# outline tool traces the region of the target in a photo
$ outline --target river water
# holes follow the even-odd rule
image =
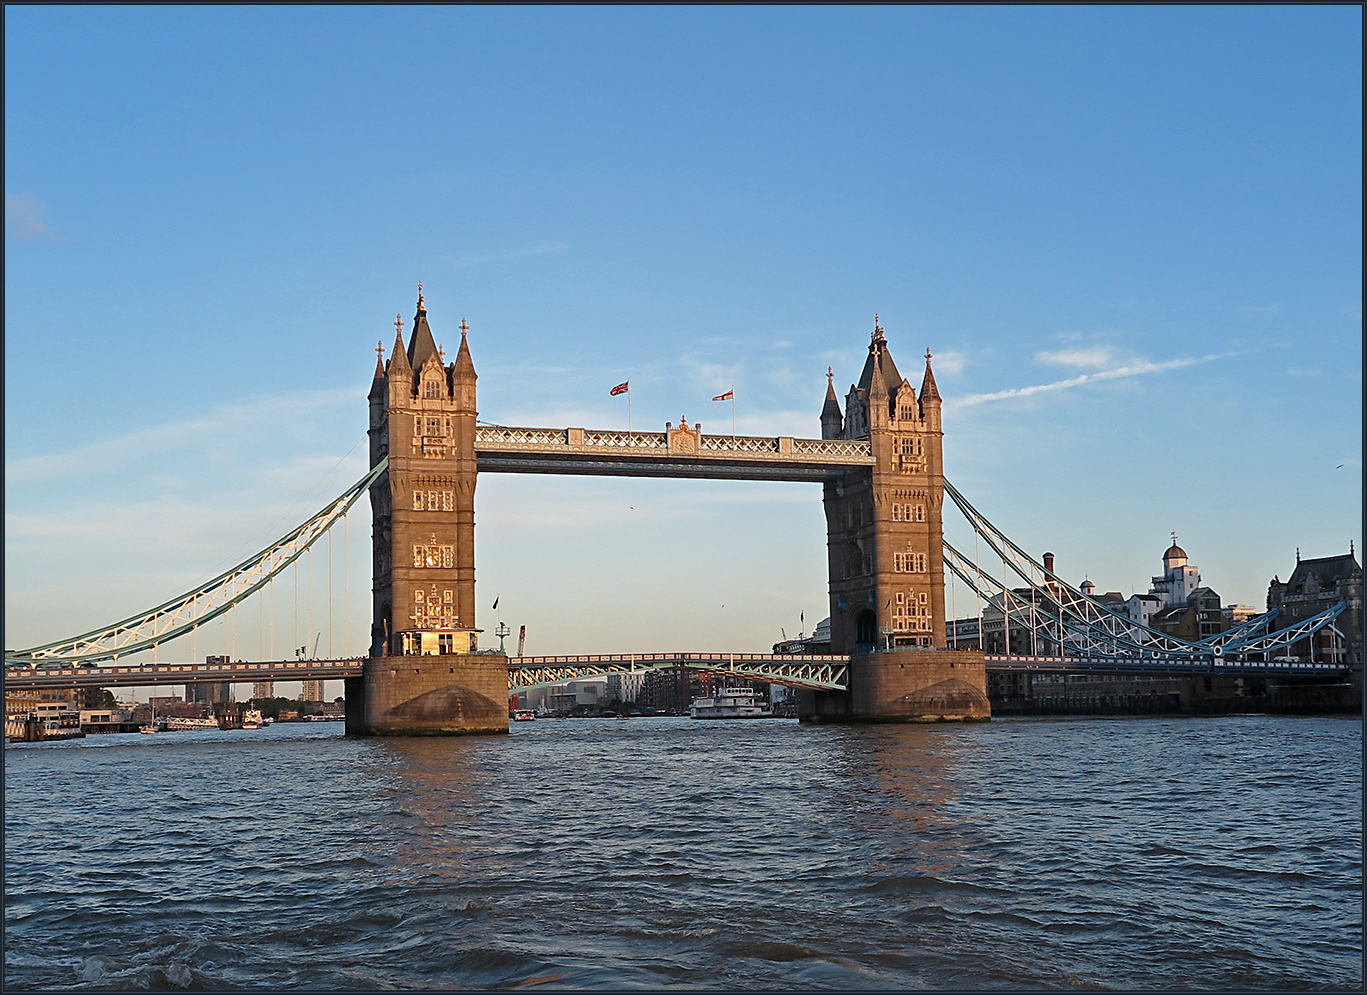
[[[1352,989],[1362,987],[1361,724],[1357,719],[1252,717],[1006,720],[978,725],[807,727],[791,721],[704,722],[672,718],[519,722],[507,738],[348,740],[336,723],[276,725],[266,730],[94,736],[76,742],[9,746],[5,752],[6,988],[505,988]]]

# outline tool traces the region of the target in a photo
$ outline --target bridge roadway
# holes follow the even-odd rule
[[[480,425],[476,428],[475,449],[478,472],[513,472],[818,482],[842,475],[849,470],[872,468],[875,463],[870,442],[858,441],[701,434],[700,427],[683,425],[659,433]]]
[[[848,686],[848,657],[833,655],[687,653],[595,654],[510,658],[509,692],[607,674],[682,666],[800,688],[843,690]],[[5,668],[4,683],[8,690],[24,690],[84,687],[152,686],[207,682],[244,683],[271,680],[339,679],[362,676],[364,658],[194,664],[173,663],[120,666],[34,667],[14,664]],[[988,672],[1093,673],[1188,673],[1309,675],[1347,672],[1343,664],[1196,658],[1189,660],[1140,660],[1118,657],[1079,658],[988,654],[985,659]]]
[[[1060,657],[986,654],[984,659],[988,672],[1087,672],[1136,673],[1273,674],[1287,675],[1347,673],[1346,665],[1337,663],[1274,661],[1242,661],[1234,658],[1206,656],[1202,657],[1149,659],[1116,656]]]

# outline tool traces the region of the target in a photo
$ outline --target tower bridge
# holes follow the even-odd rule
[[[1129,619],[1068,584],[993,526],[943,475],[941,402],[928,349],[919,389],[899,372],[877,316],[861,375],[840,400],[830,370],[818,438],[711,435],[683,419],[659,432],[509,426],[477,422],[476,375],[464,320],[456,359],[448,365],[431,332],[421,291],[408,340],[400,317],[388,360],[379,352],[369,395],[369,470],[357,483],[285,537],[195,590],[110,627],[5,655],[9,687],[84,686],[336,678],[345,680],[350,733],[427,734],[505,731],[508,692],[628,669],[688,667],[799,688],[803,718],[813,721],[900,721],[987,718],[986,671],[1303,672],[1305,663],[1286,657],[1287,648],[1326,629],[1332,634],[1345,603],[1281,630],[1272,628],[1275,611],[1200,641],[1183,640]],[[479,474],[496,472],[811,482],[821,486],[826,525],[831,652],[823,655],[670,653],[516,658],[479,648],[475,623],[474,498]],[[362,493],[370,496],[372,519],[372,618],[369,652],[363,659],[121,665],[118,660],[193,632],[259,591],[345,516]],[[994,656],[949,645],[945,608],[945,567],[976,595],[1031,632],[1033,656]],[[942,514],[947,495],[1003,569],[989,572],[944,540]],[[1342,661],[1314,662],[1309,670],[1342,670]],[[1013,589],[1004,580],[1008,568],[1027,585]]]

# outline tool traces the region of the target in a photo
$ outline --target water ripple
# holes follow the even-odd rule
[[[1361,722],[1252,716],[1206,719],[1017,720],[970,727],[802,727],[790,722],[700,723],[678,720],[536,722],[497,739],[347,741],[336,726],[274,726],[255,737],[199,733],[146,737],[113,735],[6,749],[6,989],[540,988],[1079,989],[1356,989],[1361,987]]]

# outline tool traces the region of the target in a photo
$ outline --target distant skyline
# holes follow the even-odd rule
[[[1126,594],[1147,590],[1172,531],[1224,601],[1263,606],[1268,582],[1305,558],[1361,549],[1361,8],[1327,7],[848,8],[6,7],[6,645],[16,648],[74,634],[147,608],[222,570],[297,523],[365,472],[366,399],[378,341],[389,351],[396,311],[410,327],[420,279],[435,336],[453,356],[466,317],[485,422],[625,428],[627,400],[608,391],[630,379],[634,428],[658,430],[681,416],[729,432],[730,404],[709,399],[735,387],[737,432],[816,436],[828,365],[840,394],[857,378],[877,311],[899,368],[916,383],[929,346],[944,403],[946,475],[993,521],[1031,552],[1054,551],[1062,576]],[[528,653],[682,649],[756,651],[827,616],[824,523],[818,486],[484,474],[476,496],[479,626],[528,625]],[[330,628],[324,544],[314,548],[296,624],[292,577],[276,584],[275,655],[306,642],[363,653],[369,624],[369,506],[362,500],[334,542]],[[194,657],[226,650],[249,659],[269,645],[269,607],[249,606],[195,637]],[[961,587],[947,610],[971,615]],[[947,510],[950,541],[968,530]]]

